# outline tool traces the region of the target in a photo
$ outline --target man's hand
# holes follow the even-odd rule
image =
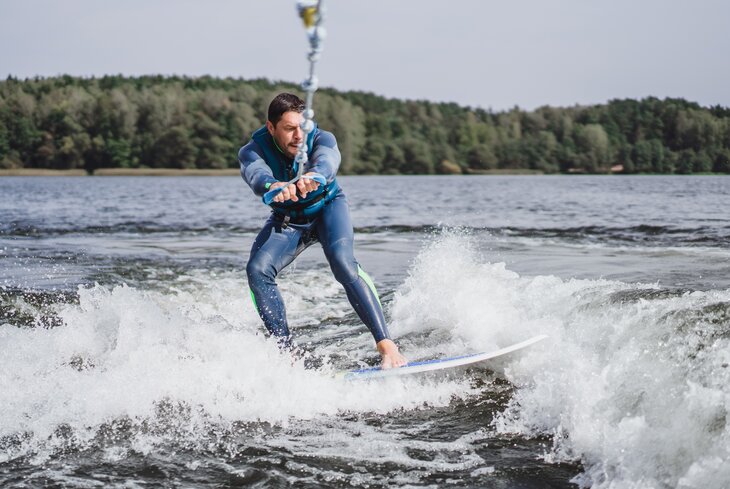
[[[306,198],[306,196],[309,192],[317,190],[319,186],[318,182],[310,178],[300,178],[296,183],[296,185],[302,198]],[[314,175],[316,173],[311,172],[303,174],[303,177]]]
[[[269,187],[269,191],[273,190],[277,188],[284,187],[282,191],[277,194],[273,199],[273,202],[284,202],[291,199],[294,203],[298,201],[297,192],[296,194],[297,188],[294,184],[288,184],[285,182],[275,182]],[[299,182],[297,180],[297,185]]]
[[[273,198],[273,202],[283,202],[290,200],[293,202],[297,202],[301,198],[306,198],[307,194],[312,191],[317,190],[319,186],[318,182],[310,178],[301,178],[292,184],[288,184],[285,182],[275,182],[269,187],[269,191],[282,187],[285,188]],[[316,175],[316,173],[309,172],[303,175],[305,176]],[[297,189],[300,195],[297,197]]]

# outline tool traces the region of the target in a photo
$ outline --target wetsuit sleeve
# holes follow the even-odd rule
[[[335,178],[341,162],[341,156],[335,136],[331,133],[327,131],[320,130],[315,137],[313,144],[314,150],[311,159],[312,164],[308,171],[316,172],[322,174],[330,182]]]
[[[252,140],[240,149],[238,155],[241,176],[257,196],[261,196],[267,191],[269,186],[277,181],[274,177],[271,169],[265,162],[258,144]]]

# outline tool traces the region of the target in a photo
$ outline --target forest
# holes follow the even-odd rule
[[[320,89],[314,98],[315,118],[320,127],[335,133],[343,157],[341,174],[437,174],[505,172],[576,173],[656,173],[661,174],[730,173],[730,107],[705,107],[680,98],[613,99],[604,104],[566,107],[545,106],[529,111],[516,108],[500,112],[448,103],[392,99],[365,92]],[[9,77],[0,83],[0,168],[83,169],[92,174],[98,168],[152,168],[217,169],[238,167],[237,151],[264,122],[269,101],[281,90],[303,95],[297,85],[263,79],[248,80],[229,78],[164,76],[126,77],[122,75],[86,78],[67,76],[24,79]]]

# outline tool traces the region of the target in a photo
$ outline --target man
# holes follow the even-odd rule
[[[354,258],[353,249],[354,234],[346,198],[335,178],[341,159],[334,134],[315,128],[306,140],[308,160],[304,175],[321,174],[326,178],[326,185],[322,185],[311,179],[302,178],[291,184],[287,184],[297,173],[295,158],[299,144],[303,141],[303,132],[300,126],[303,120],[304,102],[295,95],[281,92],[269,105],[266,125],[253,133],[251,141],[240,149],[238,156],[243,178],[257,196],[261,196],[268,191],[283,187],[271,204],[272,212],[253,244],[247,266],[247,273],[253,301],[268,331],[286,346],[291,344],[284,305],[275,280],[279,272],[288,265],[305,249],[316,242],[320,242],[335,277],[344,287],[348,298],[354,309],[373,335],[383,368],[399,367],[408,363],[389,336],[381,306],[373,283]]]

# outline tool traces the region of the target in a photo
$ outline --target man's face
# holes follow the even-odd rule
[[[275,126],[269,121],[266,122],[267,129],[275,140],[279,148],[290,158],[294,158],[296,154],[298,145],[302,142],[303,132],[300,125],[303,120],[302,114],[294,111],[289,111],[284,113]]]

